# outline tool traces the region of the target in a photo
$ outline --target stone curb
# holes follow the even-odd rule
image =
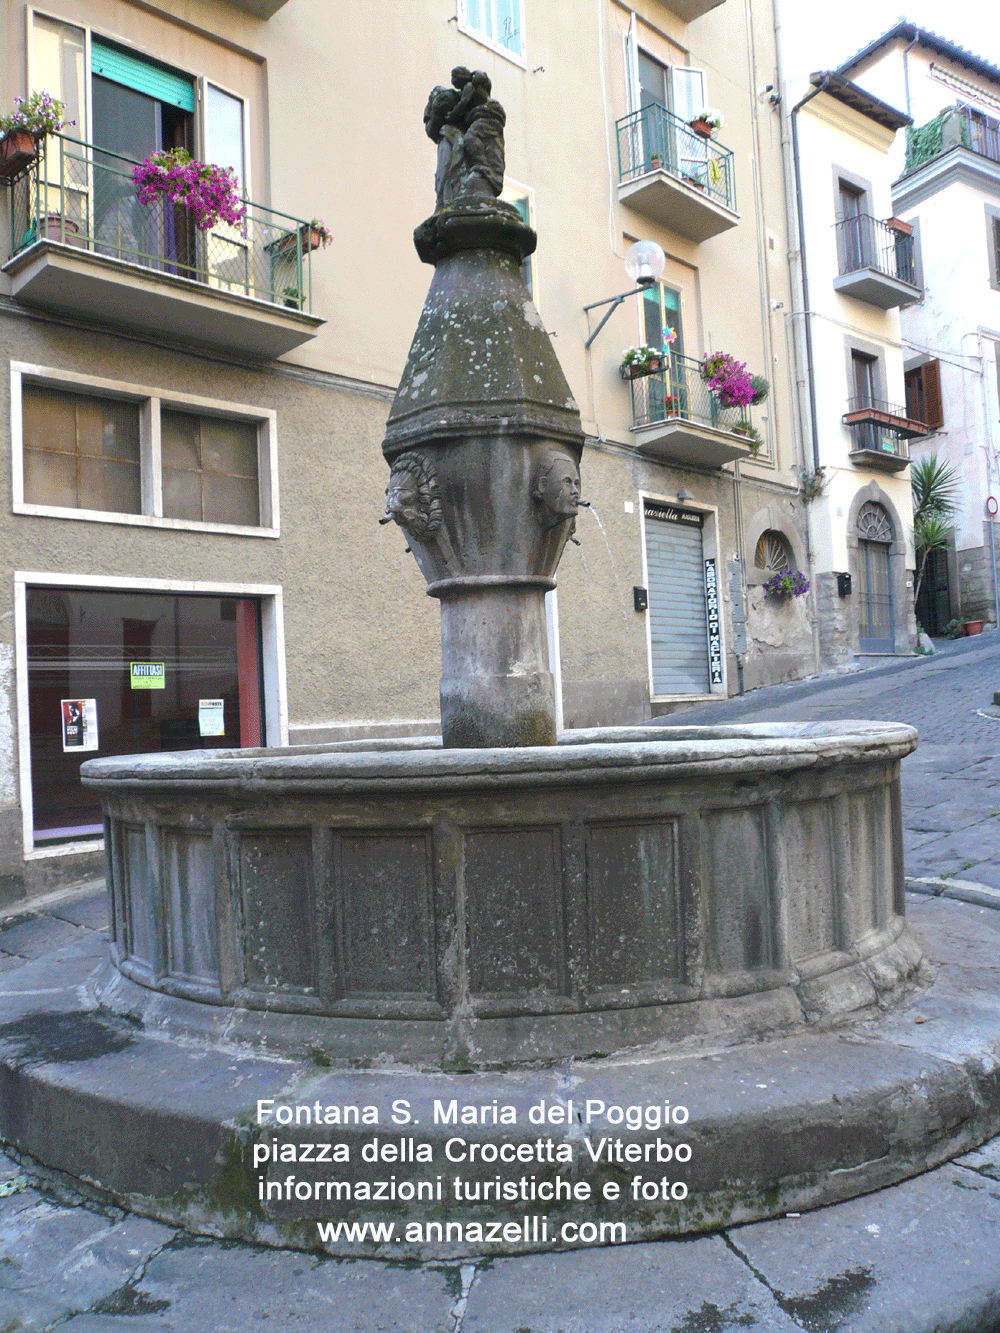
[[[914,877],[907,877],[905,881],[906,890],[931,896],[948,898],[977,905],[1000,910],[1000,890],[978,882],[961,880],[956,878]]]

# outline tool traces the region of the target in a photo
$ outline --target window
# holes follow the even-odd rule
[[[40,505],[136,514],[141,513],[140,440],[140,414],[138,404],[49,389],[27,384],[23,390],[24,495],[27,502]]]
[[[642,294],[642,338],[646,345],[658,349],[665,346],[664,337],[672,329],[677,338],[669,347],[675,355],[684,355],[684,341],[682,319],[682,297],[679,291],[663,283],[659,283],[645,289]]]
[[[162,489],[164,516],[198,521],[251,526],[259,524],[260,514],[257,467],[257,429],[255,423],[193,414],[163,409],[161,413]]]
[[[943,415],[940,376],[940,363],[936,359],[905,372],[906,416],[936,429],[943,426]]]
[[[1000,208],[988,203],[985,206],[987,230],[990,285],[995,290],[1000,290]]]
[[[531,192],[515,182],[505,182],[501,197],[505,201],[514,205],[517,209],[524,223],[530,227],[534,227]],[[537,307],[538,302],[535,268],[535,253],[523,260],[521,264],[521,274],[530,295]]]
[[[155,526],[224,530],[252,535],[278,536],[274,412],[181,395],[15,365],[12,369],[14,512]]]
[[[852,349],[851,355],[854,407],[869,407],[876,401],[877,367],[876,358]]]
[[[519,63],[524,64],[523,25],[523,0],[459,0],[458,15],[460,30],[498,52],[514,59]]]
[[[779,573],[794,569],[795,561],[791,546],[786,536],[776,529],[767,529],[762,533],[756,545],[754,557],[754,567],[769,574]]]

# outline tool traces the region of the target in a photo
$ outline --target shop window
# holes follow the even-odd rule
[[[161,410],[163,516],[207,522],[251,526],[259,523],[259,494],[257,470],[257,428],[251,423],[165,410]]]
[[[52,390],[26,384],[23,391],[24,499],[39,505],[136,514],[141,513],[140,412],[136,403]]]
[[[26,629],[31,793],[34,844],[41,847],[100,837],[103,832],[99,798],[79,782],[80,763],[97,756],[262,744],[260,607],[256,599],[122,590],[31,587],[26,588]]]
[[[524,57],[523,34],[523,9],[522,0],[458,0],[459,28],[468,35],[501,53],[513,57],[520,63]]]
[[[13,405],[16,420],[19,408],[21,431],[14,430],[14,512],[44,515],[277,536],[277,511],[274,413],[262,410],[258,417],[225,409],[225,405],[204,398],[195,405],[102,380],[95,383],[115,389],[115,396],[83,391],[88,377],[73,376],[80,389],[46,379],[32,366],[29,379],[15,363]]]

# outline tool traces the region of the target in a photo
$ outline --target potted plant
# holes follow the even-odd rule
[[[653,170],[662,169],[663,164],[661,154],[651,154],[651,169]]]
[[[706,140],[710,138],[715,131],[723,128],[725,123],[721,112],[714,108],[705,107],[698,111],[689,123],[691,130],[700,137]]]
[[[907,237],[913,234],[913,224],[893,216],[886,220],[885,226],[901,236]]]
[[[982,632],[984,623],[980,618],[973,620],[968,620],[964,622],[964,630],[966,636],[978,635]]]
[[[727,407],[746,407],[753,401],[755,392],[751,377],[744,363],[740,363],[730,354],[721,351],[705,355],[700,368],[701,377],[717,395],[722,406]]]
[[[68,124],[74,125],[75,121],[65,122],[65,105],[45,91],[35,91],[27,99],[14,97],[15,111],[0,118],[0,177],[12,177],[37,158],[39,141],[48,134],[60,131]]]
[[[241,199],[239,183],[232,169],[197,161],[182,148],[157,150],[134,168],[132,174],[139,202],[147,206],[162,197],[189,210],[198,229],[204,231],[216,226],[220,220],[246,234],[246,203]]]
[[[810,583],[801,571],[787,569],[773,575],[764,585],[765,596],[772,600],[780,602],[789,601],[803,595],[809,591]]]
[[[754,391],[754,395],[750,402],[752,406],[758,405],[766,399],[769,391],[769,382],[765,377],[758,375],[751,375],[750,381]]]
[[[664,412],[665,416],[670,417],[679,415],[680,407],[680,401],[678,395],[667,395],[664,399]]]
[[[740,421],[731,427],[731,433],[746,439],[752,453],[756,454],[764,443],[758,429],[747,421]]]
[[[623,349],[620,372],[623,379],[629,380],[652,374],[660,370],[663,360],[663,352],[644,344]]]
[[[321,248],[326,248],[332,241],[332,233],[321,220],[315,218],[310,221],[302,224],[297,231],[288,231],[272,244],[276,256],[285,256],[296,253],[300,242],[302,254]]]

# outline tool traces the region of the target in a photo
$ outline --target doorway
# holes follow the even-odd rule
[[[859,616],[859,651],[865,653],[891,653],[895,652],[893,606],[890,556],[894,533],[888,514],[879,504],[869,501],[862,506],[858,519],[858,564],[860,579]]]

